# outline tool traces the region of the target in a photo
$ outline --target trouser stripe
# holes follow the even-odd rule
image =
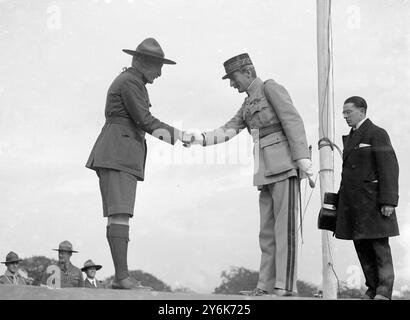
[[[295,229],[295,217],[294,213],[295,209],[295,186],[294,179],[290,178],[289,181],[288,207],[288,229],[287,227],[288,235],[288,255],[287,259],[286,280],[286,290],[292,291],[293,289],[294,272],[295,266],[295,239],[294,235]]]
[[[291,178],[292,184],[292,207],[291,211],[292,221],[292,228],[291,232],[292,246],[291,248],[292,252],[292,264],[291,273],[290,286],[290,290],[293,290],[294,278],[295,274],[296,262],[296,234],[295,236],[296,230],[296,207],[298,199],[297,198],[295,189],[296,187],[297,178],[293,178],[292,180]]]

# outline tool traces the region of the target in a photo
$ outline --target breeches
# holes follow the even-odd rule
[[[96,172],[99,178],[99,182],[102,199],[103,209],[103,216],[106,217],[118,214],[128,214],[131,218],[134,213],[135,197],[136,195],[137,179],[134,175],[121,171],[110,169],[101,168]]]

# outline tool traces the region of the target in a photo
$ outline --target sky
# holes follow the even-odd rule
[[[131,57],[121,52],[123,48],[134,49],[145,38],[154,37],[161,45],[167,57],[177,62],[175,66],[164,65],[161,77],[148,87],[153,114],[162,121],[183,129],[202,130],[217,128],[229,120],[240,107],[245,96],[230,88],[228,81],[222,81],[224,60],[244,52],[249,53],[259,76],[263,80],[274,79],[286,87],[305,124],[308,141],[313,147],[312,159],[315,171],[319,171],[316,27],[316,0],[229,0],[225,1],[165,0],[156,1],[106,0],[61,1],[0,0],[0,218],[0,256],[2,260],[11,249],[23,257],[42,255],[55,258],[59,241],[69,240],[79,252],[73,256],[72,262],[79,267],[88,259],[104,266],[97,274],[100,280],[113,274],[114,270],[105,236],[105,226],[97,175],[84,167],[92,147],[104,123],[104,111],[107,88],[123,68],[130,65]],[[187,149],[178,144],[171,146],[147,135],[148,151],[145,181],[138,183],[134,217],[130,222],[129,267],[151,273],[174,288],[187,287],[199,293],[210,293],[221,283],[221,272],[235,265],[258,271],[260,261],[258,191],[252,185],[252,140],[245,130],[229,143],[204,149],[198,146]],[[335,143],[342,147],[342,135],[350,131],[341,115],[343,100],[352,95],[361,95],[368,101],[368,118],[388,131],[400,165],[400,198],[397,212],[401,235],[390,240],[396,274],[395,291],[410,283],[410,177],[409,164],[410,46],[410,0],[339,0],[333,1],[332,15],[334,75]],[[320,286],[322,281],[321,233],[316,226],[320,202],[319,182],[313,191],[302,181],[302,201],[304,205],[303,236],[298,253],[298,273],[300,279]],[[335,271],[339,279],[354,285],[365,283],[352,242],[333,239]],[[340,183],[341,158],[335,153],[334,192]]]

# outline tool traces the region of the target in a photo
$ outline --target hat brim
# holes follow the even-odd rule
[[[239,69],[235,69],[237,70],[233,70],[225,75],[225,76],[222,77],[222,80],[225,80],[230,78],[234,72],[241,70]]]
[[[64,250],[60,249],[53,249],[51,250],[58,251],[69,252],[74,253],[78,253],[78,251],[72,250],[68,250],[62,249]]]
[[[5,264],[16,262],[20,262],[23,261],[22,259],[18,259],[19,260],[6,261],[0,263]]]
[[[170,64],[174,65],[177,63],[173,61],[165,58],[163,58],[156,56],[144,53],[141,53],[134,50],[124,49],[122,51],[130,55],[134,56],[143,55],[151,57],[157,59],[163,63],[164,64]]]
[[[81,271],[85,272],[86,270],[93,267],[96,268],[97,271],[101,269],[103,267],[100,265],[91,265],[93,266],[88,266],[81,268]]]

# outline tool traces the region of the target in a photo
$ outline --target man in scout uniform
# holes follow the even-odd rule
[[[95,289],[99,288],[103,288],[103,286],[100,281],[97,280],[95,276],[96,276],[96,271],[100,270],[102,267],[101,265],[97,265],[90,259],[84,263],[83,269],[82,267],[81,270],[82,271],[86,274],[86,278],[84,282],[84,287],[87,288],[91,288]]]
[[[60,271],[60,276],[55,278],[60,280],[60,286],[56,285],[58,287],[64,288],[69,287],[84,287],[84,281],[83,276],[81,270],[72,264],[70,260],[73,253],[78,253],[78,251],[73,250],[73,246],[69,241],[65,240],[59,244],[59,249],[52,249],[58,252],[58,267]],[[43,277],[43,281],[44,285],[47,281],[47,278],[51,275],[45,272]]]
[[[19,258],[17,254],[11,251],[7,254],[5,262],[1,262],[1,263],[6,265],[7,269],[4,275],[0,276],[0,284],[9,285],[27,285],[26,281],[25,280],[19,273],[19,263],[23,260]]]
[[[161,76],[161,69],[164,64],[175,64],[174,60],[164,59],[164,53],[159,44],[154,38],[147,38],[134,50],[123,49],[125,53],[132,55],[132,65],[115,78],[108,90],[105,109],[106,122],[90,154],[86,167],[95,170],[98,176],[103,205],[103,216],[107,218],[107,231],[106,235],[110,248],[115,270],[115,278],[112,284],[113,289],[147,289],[135,283],[128,275],[127,253],[129,237],[129,219],[133,216],[137,181],[143,181],[147,148],[145,137],[145,132],[173,145],[178,140],[183,140],[183,132],[155,118],[150,111],[151,106],[146,86],[153,83],[155,79]]]
[[[296,291],[297,251],[297,225],[299,193],[299,177],[302,173],[312,176],[310,156],[303,121],[294,106],[288,93],[284,87],[272,80],[264,82],[258,77],[249,55],[245,53],[231,58],[224,63],[226,74],[222,79],[229,79],[231,87],[237,89],[239,93],[246,92],[247,97],[241,107],[233,118],[223,126],[215,130],[196,135],[193,144],[207,146],[225,142],[232,138],[245,128],[251,133],[255,144],[254,152],[255,164],[254,184],[260,191],[260,229],[259,240],[262,253],[259,276],[257,287],[252,291],[242,291],[241,294],[252,295],[256,296],[270,294],[285,296],[293,295]]]

